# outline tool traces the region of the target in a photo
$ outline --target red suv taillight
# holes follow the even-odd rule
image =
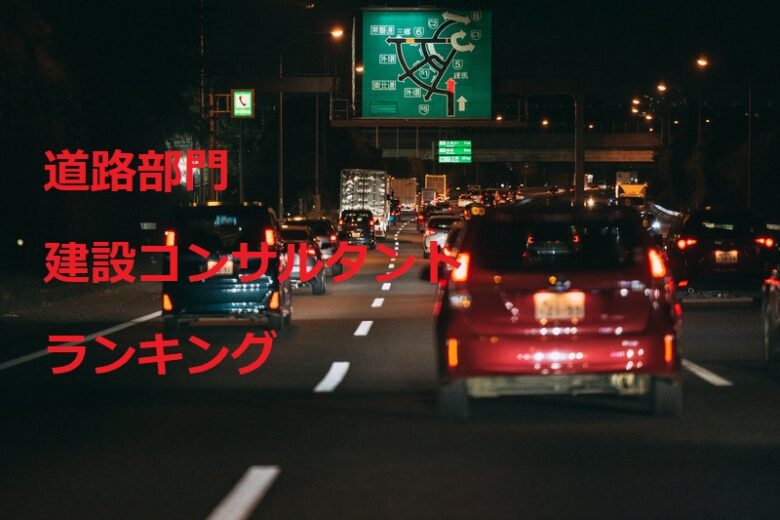
[[[455,282],[464,282],[468,281],[469,272],[470,256],[468,253],[459,253],[456,259],[458,263],[458,267],[453,270],[451,274],[451,280]]]
[[[763,246],[767,248],[772,248],[775,244],[775,242],[773,238],[769,237],[760,237],[755,239],[756,243]]]

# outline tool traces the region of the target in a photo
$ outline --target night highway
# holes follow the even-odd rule
[[[4,185],[0,193],[0,519],[381,519],[780,518],[780,48],[774,12],[761,2],[514,1],[206,0],[103,2],[92,0],[0,0],[0,144]]]
[[[51,378],[52,354],[2,370],[2,484],[0,498],[6,517],[204,518],[214,510],[251,466],[275,467],[279,471],[255,513],[258,518],[475,517],[563,517],[604,516],[622,510],[638,517],[771,517],[780,508],[777,440],[780,433],[778,378],[762,364],[759,310],[744,302],[699,302],[685,305],[681,344],[688,367],[684,370],[685,412],[681,418],[653,418],[630,404],[592,397],[556,398],[524,397],[478,402],[468,423],[442,422],[433,409],[436,384],[432,316],[435,286],[419,277],[426,264],[419,259],[412,271],[383,290],[373,277],[387,270],[388,259],[372,251],[359,277],[330,287],[327,307],[305,291],[295,295],[295,324],[280,337],[264,367],[242,378],[228,367],[192,377],[173,363],[167,376],[158,377],[151,366],[130,366],[102,378],[86,372]],[[64,301],[45,310],[29,309],[14,319],[20,335],[2,345],[17,358],[39,350],[45,331],[94,333],[159,311],[159,287],[129,284],[110,293],[112,304],[88,308],[89,301]],[[109,335],[119,345],[136,345],[161,330],[161,321],[155,317]],[[215,344],[235,345],[246,330],[217,323],[193,327],[193,332]],[[407,226],[394,227],[401,254],[420,256],[421,237]],[[90,350],[90,366],[110,362],[110,355]],[[338,378],[327,377],[339,365],[348,367]]]

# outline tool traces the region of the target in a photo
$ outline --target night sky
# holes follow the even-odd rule
[[[3,191],[4,222],[15,222],[3,229],[3,249],[17,234],[65,236],[119,206],[129,229],[138,223],[145,206],[157,204],[154,199],[96,196],[42,197],[43,151],[68,147],[91,149],[164,149],[166,139],[177,133],[202,134],[203,129],[197,113],[199,60],[200,1],[161,2],[153,0],[130,2],[0,0],[0,137],[7,152],[6,175],[14,188]],[[493,10],[494,77],[543,78],[573,78],[581,80],[594,100],[618,106],[634,95],[650,92],[660,79],[687,91],[705,88],[712,103],[741,106],[745,101],[748,77],[753,80],[754,106],[775,112],[780,83],[780,46],[771,2],[738,3],[654,1],[555,2],[551,1],[447,3],[323,1],[226,1],[204,0],[207,85],[218,83],[220,74],[231,74],[240,83],[241,74],[276,75],[281,47],[299,35],[340,25],[349,30],[353,16],[362,7],[408,7],[427,6]],[[275,107],[272,97],[260,98],[262,116],[248,133],[248,165],[258,172],[252,182],[257,195],[267,197],[273,193]],[[323,40],[293,46],[284,54],[290,70],[303,72],[321,67],[347,75],[350,65],[348,40],[337,44]],[[338,171],[337,159],[347,136],[330,131],[328,172]],[[289,112],[292,118],[310,117],[312,100],[291,98]],[[695,69],[694,60],[704,53],[712,64],[704,75]],[[48,216],[43,224],[39,217],[50,209],[66,213],[59,225]],[[309,139],[310,128],[301,128],[300,139]],[[292,159],[291,170],[308,167]],[[235,129],[226,123],[225,135],[235,135]],[[13,218],[21,213],[31,214],[29,219]],[[294,124],[289,137],[296,140]],[[309,180],[304,175],[301,190]]]

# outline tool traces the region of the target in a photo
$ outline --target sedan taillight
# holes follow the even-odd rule
[[[756,243],[763,246],[767,248],[772,248],[775,244],[775,242],[773,238],[769,237],[760,237],[755,239]]]
[[[681,250],[687,249],[686,248],[694,245],[698,242],[697,239],[687,238],[680,238],[677,242],[677,247]]]

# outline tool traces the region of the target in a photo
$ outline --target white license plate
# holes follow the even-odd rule
[[[352,233],[351,231],[351,236],[354,238],[360,238],[362,234],[360,231],[353,231]]]
[[[536,320],[570,320],[575,319],[580,320],[584,318],[585,314],[585,294],[581,292],[553,293],[548,292],[539,292],[534,295],[535,316]]]
[[[218,272],[214,274],[218,276],[221,275],[223,276],[232,275],[234,271],[234,265],[232,260],[227,260],[224,265],[220,268]],[[213,269],[219,262],[215,260],[208,260],[207,263],[208,270]]]
[[[715,251],[715,262],[718,264],[734,264],[738,262],[738,251],[733,250],[731,251]]]

